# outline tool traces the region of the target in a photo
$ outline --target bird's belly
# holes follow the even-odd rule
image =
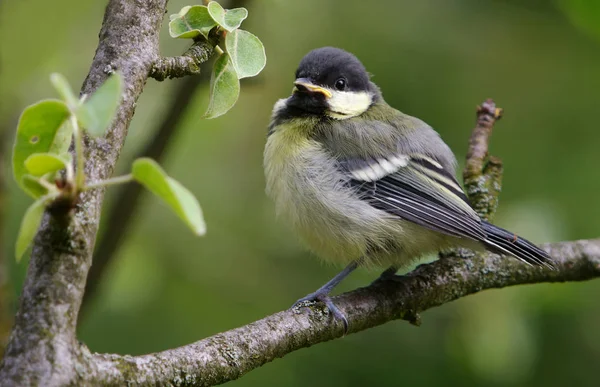
[[[337,165],[321,148],[320,144],[307,139],[284,138],[293,135],[280,130],[270,135],[265,150],[265,172],[267,187],[266,192],[275,202],[277,215],[289,222],[295,231],[308,246],[323,259],[340,263],[345,263],[363,256],[374,255],[383,256],[382,251],[399,248],[395,242],[403,231],[402,223],[364,202],[347,184],[347,177],[337,169]]]

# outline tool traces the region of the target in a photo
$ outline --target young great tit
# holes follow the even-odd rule
[[[330,299],[329,294],[334,287],[357,267],[372,265],[390,268],[383,273],[392,274],[424,255],[451,248],[464,247],[476,250],[486,249],[496,253],[511,255],[527,263],[552,267],[552,262],[548,254],[528,241],[480,219],[469,203],[455,176],[456,160],[451,150],[434,130],[423,121],[394,109],[385,102],[379,89],[371,80],[362,63],[353,55],[339,48],[325,47],[310,51],[301,61],[297,70],[292,96],[278,101],[274,107],[264,155],[267,194],[274,200],[277,214],[289,221],[301,238],[317,255],[332,262],[347,264],[346,268],[321,288],[296,302],[308,300],[324,302],[335,317],[347,324],[345,317]]]

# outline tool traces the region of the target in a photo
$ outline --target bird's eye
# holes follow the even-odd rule
[[[344,78],[340,78],[336,80],[335,85],[334,85],[336,89],[341,91],[345,90],[347,83],[346,79]]]

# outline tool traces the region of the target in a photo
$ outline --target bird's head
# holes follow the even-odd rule
[[[370,81],[368,73],[360,61],[353,55],[341,49],[330,47],[322,47],[309,52],[301,61],[297,70],[292,96],[287,100],[287,106],[301,110],[304,114],[324,115],[337,119],[344,119],[354,117],[363,113],[371,106],[378,94],[377,87]]]

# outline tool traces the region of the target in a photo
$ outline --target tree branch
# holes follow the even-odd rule
[[[162,81],[167,78],[178,78],[190,75],[196,75],[200,73],[200,65],[208,60],[212,54],[217,40],[217,36],[212,36],[209,41],[203,40],[196,41],[183,55],[174,57],[161,57],[155,60],[149,74],[149,76],[159,81]]]
[[[235,379],[255,368],[298,349],[343,336],[344,329],[341,323],[333,320],[324,306],[318,303],[278,313],[243,327],[219,334],[184,347],[137,357],[108,354],[91,354],[85,345],[77,342],[75,331],[97,231],[104,189],[85,191],[73,213],[58,212],[46,213],[34,245],[15,323],[0,369],[0,380],[3,385],[146,385],[212,385]],[[354,333],[396,319],[418,322],[420,312],[485,289],[541,282],[582,281],[600,276],[600,239],[546,245],[546,249],[556,262],[557,270],[526,266],[518,261],[486,253],[475,254],[469,259],[450,257],[422,266],[398,280],[384,280],[335,298],[336,305],[346,314],[350,323],[349,332]],[[158,34],[166,6],[166,0],[149,0],[145,1],[111,0],[107,7],[96,54],[81,93],[91,94],[114,69],[122,72],[125,82],[125,91],[115,119],[105,138],[96,139],[86,138],[86,177],[94,182],[111,177],[133,115],[136,101],[148,76],[165,77],[194,70],[190,63],[158,59]],[[480,163],[467,178],[488,176],[487,142],[493,122],[487,125],[482,115],[489,116],[491,111],[480,113],[479,134],[472,139],[471,151]],[[479,180],[473,198],[483,192],[482,200],[497,195],[496,177]],[[491,215],[497,203],[488,202],[484,208]],[[492,117],[498,118],[494,107]]]
[[[600,276],[600,239],[587,241],[567,242],[544,246],[555,260],[558,270],[554,271],[541,267],[527,266],[516,260],[487,253],[476,254],[465,260],[464,254],[447,255],[432,264],[422,265],[407,275],[393,281],[379,281],[368,287],[344,294],[335,298],[336,304],[349,319],[349,333],[355,333],[397,319],[402,319],[418,326],[421,312],[482,290],[522,284],[546,282],[581,281]],[[187,384],[199,386],[211,386],[235,379],[264,364],[299,349],[344,336],[344,329],[340,323],[330,317],[327,308],[318,303],[311,303],[310,309],[298,308],[278,313],[240,328],[219,334],[184,347],[139,357],[97,354],[95,358],[110,377],[102,382],[118,383],[124,380],[134,384]],[[501,110],[496,108],[492,100],[488,100],[478,108],[478,121],[472,133],[465,171],[467,184],[479,184],[470,199],[478,205],[483,216],[491,217],[496,209],[502,171],[500,163],[489,163],[488,142],[495,121],[499,118]]]
[[[530,267],[516,260],[489,254],[478,255],[471,259],[447,258],[419,267],[398,281],[384,281],[335,297],[334,302],[349,319],[349,333],[354,333],[398,319],[414,322],[419,320],[419,313],[426,310],[483,290],[523,284],[549,282],[582,281],[600,276],[600,239],[582,241],[558,243],[544,246],[557,263],[558,270],[549,270],[542,267]],[[211,386],[239,378],[246,373],[267,363],[297,350],[344,336],[344,326],[330,316],[326,307],[314,302],[310,307],[283,311],[242,327],[218,334],[186,346],[158,353],[135,357],[103,354],[97,354],[93,357],[101,366],[106,377],[102,383],[117,384],[127,381],[132,385],[178,385]]]
[[[86,357],[87,349],[76,341],[76,324],[96,236],[104,190],[100,189],[84,192],[73,214],[58,213],[46,214],[35,241],[15,323],[0,369],[0,380],[7,385],[37,385],[42,382],[47,385],[77,384],[84,374],[89,376],[97,371],[95,364]],[[105,138],[94,139],[86,138],[85,151],[85,173],[88,179],[94,181],[106,179],[111,176],[125,139],[128,127],[133,116],[136,102],[152,69],[159,58],[158,37],[166,7],[166,0],[135,2],[124,0],[111,0],[107,6],[99,39],[99,44],[88,75],[82,87],[82,93],[91,94],[116,69],[123,74],[125,86],[122,101]]]
[[[463,174],[463,179],[466,192],[474,209],[483,219],[491,220],[496,211],[501,187],[503,168],[501,160],[488,154],[488,145],[495,122],[501,118],[503,111],[494,104],[493,100],[489,99],[477,107],[477,122],[470,139],[466,162]]]

